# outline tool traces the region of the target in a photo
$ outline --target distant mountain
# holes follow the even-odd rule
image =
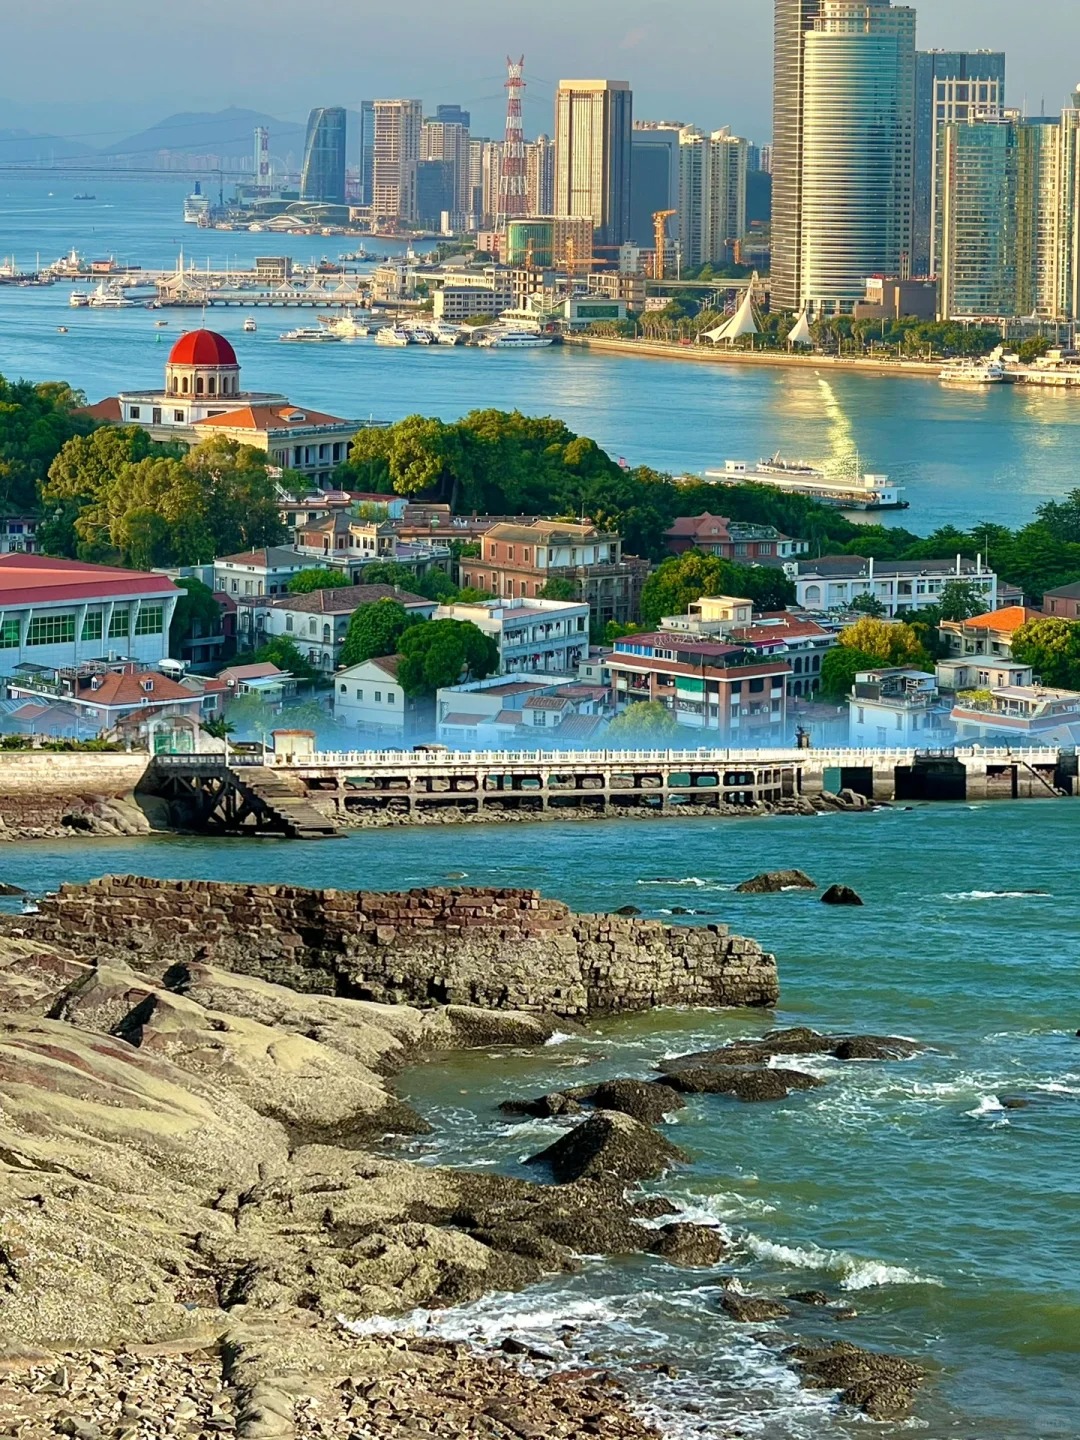
[[[253,132],[256,126],[266,126],[270,132],[270,146],[272,155],[301,154],[305,136],[305,125],[280,120],[263,113],[234,106],[214,113],[184,112],[172,115],[152,126],[106,148],[99,153],[152,165],[155,156],[162,152],[189,155],[213,154],[232,162],[251,157],[253,150]]]
[[[48,134],[36,134],[23,129],[0,129],[0,164],[30,164],[89,157],[95,153],[92,147],[77,141]]]

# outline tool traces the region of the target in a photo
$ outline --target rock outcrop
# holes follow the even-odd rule
[[[854,889],[846,885],[836,884],[828,888],[820,899],[823,904],[833,906],[862,907],[864,902]]]
[[[38,915],[4,918],[3,929],[12,936],[67,946],[83,957],[114,956],[145,965],[206,963],[297,990],[393,1004],[459,1006],[573,1018],[648,1009],[656,1005],[769,1006],[779,997],[775,960],[754,941],[731,935],[725,926],[674,927],[636,918],[579,915],[531,890],[429,889],[397,894],[111,877],[83,886],[67,886],[41,901]]]
[[[800,889],[812,890],[817,888],[816,884],[804,871],[794,869],[788,870],[762,873],[736,886],[736,893],[751,894],[768,894]]]
[[[645,1125],[622,1113],[602,1111],[596,1113],[538,1154],[531,1157],[526,1163],[546,1167],[560,1184],[586,1179],[625,1184],[658,1177],[675,1163],[688,1162],[690,1157],[673,1144]]]
[[[866,1350],[844,1343],[822,1346],[796,1346],[786,1352],[801,1372],[803,1384],[809,1388],[839,1390],[842,1402],[863,1411],[869,1418],[880,1421],[895,1421],[907,1418],[926,1373],[920,1367],[905,1359]]]

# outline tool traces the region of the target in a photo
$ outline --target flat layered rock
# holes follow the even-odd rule
[[[876,1421],[894,1421],[907,1419],[925,1377],[925,1370],[906,1359],[867,1350],[841,1342],[824,1346],[797,1346],[785,1352],[800,1372],[803,1384],[809,1388],[838,1390],[841,1401],[860,1410]]]
[[[725,1063],[717,1066],[703,1065],[671,1070],[663,1076],[662,1085],[685,1094],[727,1094],[742,1102],[753,1103],[779,1100],[794,1092],[815,1089],[825,1082],[804,1072],[789,1069],[764,1067],[740,1068]]]
[[[779,1056],[823,1055],[843,1059],[906,1059],[922,1052],[923,1046],[906,1038],[891,1036],[826,1035],[804,1027],[769,1032],[759,1040],[741,1041],[714,1049],[662,1060],[657,1067],[662,1074],[671,1074],[690,1068],[695,1069],[762,1065]]]
[[[749,894],[766,894],[779,893],[789,890],[813,890],[817,888],[816,882],[800,869],[787,870],[762,873],[736,886],[736,893]]]

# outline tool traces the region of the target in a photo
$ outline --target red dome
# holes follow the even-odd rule
[[[169,364],[220,367],[239,365],[231,343],[218,333],[204,329],[200,329],[182,335],[173,347],[169,357]]]

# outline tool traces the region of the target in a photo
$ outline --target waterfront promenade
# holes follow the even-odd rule
[[[738,365],[761,368],[788,368],[833,374],[853,373],[889,378],[938,378],[942,367],[942,360],[929,361],[891,356],[879,359],[772,351],[736,350],[708,344],[589,337],[567,337],[566,343],[597,352],[624,355],[637,358],[682,360],[707,364]]]

